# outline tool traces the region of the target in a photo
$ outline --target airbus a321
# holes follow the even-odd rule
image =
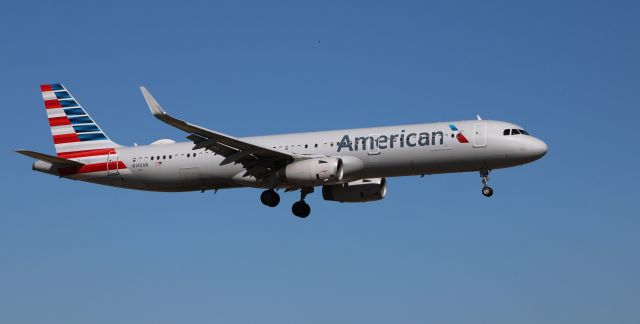
[[[543,141],[532,136],[520,126],[507,122],[481,119],[473,120],[276,135],[239,138],[202,127],[176,118],[168,114],[143,86],[141,91],[154,117],[187,133],[188,142],[177,143],[168,139],[159,140],[148,145],[127,147],[114,143],[63,85],[56,83],[40,85],[56,152],[56,156],[27,150],[15,151],[36,159],[33,165],[34,170],[66,178],[117,187],[141,190],[169,192],[214,190],[243,187],[264,189],[260,198],[263,205],[276,208],[280,201],[279,190],[300,192],[300,200],[292,204],[293,215],[303,218],[310,214],[310,208],[304,198],[320,186],[324,200],[340,202],[369,202],[383,199],[387,192],[387,178],[460,172],[479,172],[483,184],[482,195],[492,197],[493,190],[488,184],[490,171],[525,164],[541,158],[547,153],[547,146]]]

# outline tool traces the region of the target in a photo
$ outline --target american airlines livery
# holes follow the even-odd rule
[[[477,120],[447,122],[238,138],[208,129],[173,117],[167,113],[143,86],[141,91],[153,115],[158,119],[189,134],[189,142],[178,143],[168,139],[159,140],[149,145],[128,147],[119,145],[112,141],[63,85],[56,83],[40,85],[57,156],[26,150],[15,151],[35,159],[33,170],[71,179],[124,188],[166,192],[215,190],[242,187],[262,188],[261,201],[265,206],[276,207],[281,199],[276,191],[282,189],[286,192],[299,190],[301,197],[292,207],[293,214],[304,219],[310,214],[310,207],[303,199],[317,187],[321,187],[324,200],[343,202],[366,202],[384,199],[387,189],[386,178],[392,177],[474,171],[479,172],[483,184],[482,195],[491,197],[494,191],[488,185],[490,170],[517,166],[534,161],[546,155],[547,146],[544,142],[530,135],[520,126],[507,122],[483,120],[478,116]]]

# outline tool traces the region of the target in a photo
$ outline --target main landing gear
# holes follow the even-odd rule
[[[481,170],[480,173],[480,177],[481,175],[483,185],[482,194],[487,197],[491,197],[493,194],[493,190],[492,188],[488,186],[489,176],[490,170]]]
[[[292,206],[292,211],[295,216],[302,218],[306,218],[310,214],[311,210],[310,206],[304,201],[305,197],[310,193],[314,192],[314,187],[302,187],[301,190],[301,197],[300,201],[295,202]],[[280,201],[280,197],[278,193],[273,189],[269,189],[262,192],[260,198],[262,203],[267,206],[272,207],[276,207]]]
[[[293,214],[298,217],[303,218],[305,218],[310,215],[311,209],[310,207],[304,200],[307,194],[311,193],[315,190],[314,189],[313,187],[305,187],[301,188],[301,200],[293,204],[292,209]]]
[[[275,207],[279,204],[280,200],[280,196],[279,195],[275,190],[271,189],[267,190],[266,190],[262,193],[260,198],[262,203],[267,206],[271,207]]]

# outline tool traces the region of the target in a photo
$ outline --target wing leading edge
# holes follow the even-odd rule
[[[153,115],[160,120],[170,125],[191,134],[187,137],[195,144],[193,150],[198,149],[205,148],[226,158],[220,164],[241,163],[247,172],[242,176],[252,176],[258,179],[263,178],[271,173],[271,172],[281,168],[294,160],[294,156],[241,140],[232,136],[211,130],[173,117],[166,112],[149,92],[145,87],[139,87]]]

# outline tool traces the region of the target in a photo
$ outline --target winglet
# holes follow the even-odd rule
[[[477,116],[477,120],[482,120],[482,119],[478,113]]]
[[[150,93],[144,86],[141,86],[140,89],[153,115],[157,117],[160,116],[165,115],[167,114],[165,110],[164,110]]]

